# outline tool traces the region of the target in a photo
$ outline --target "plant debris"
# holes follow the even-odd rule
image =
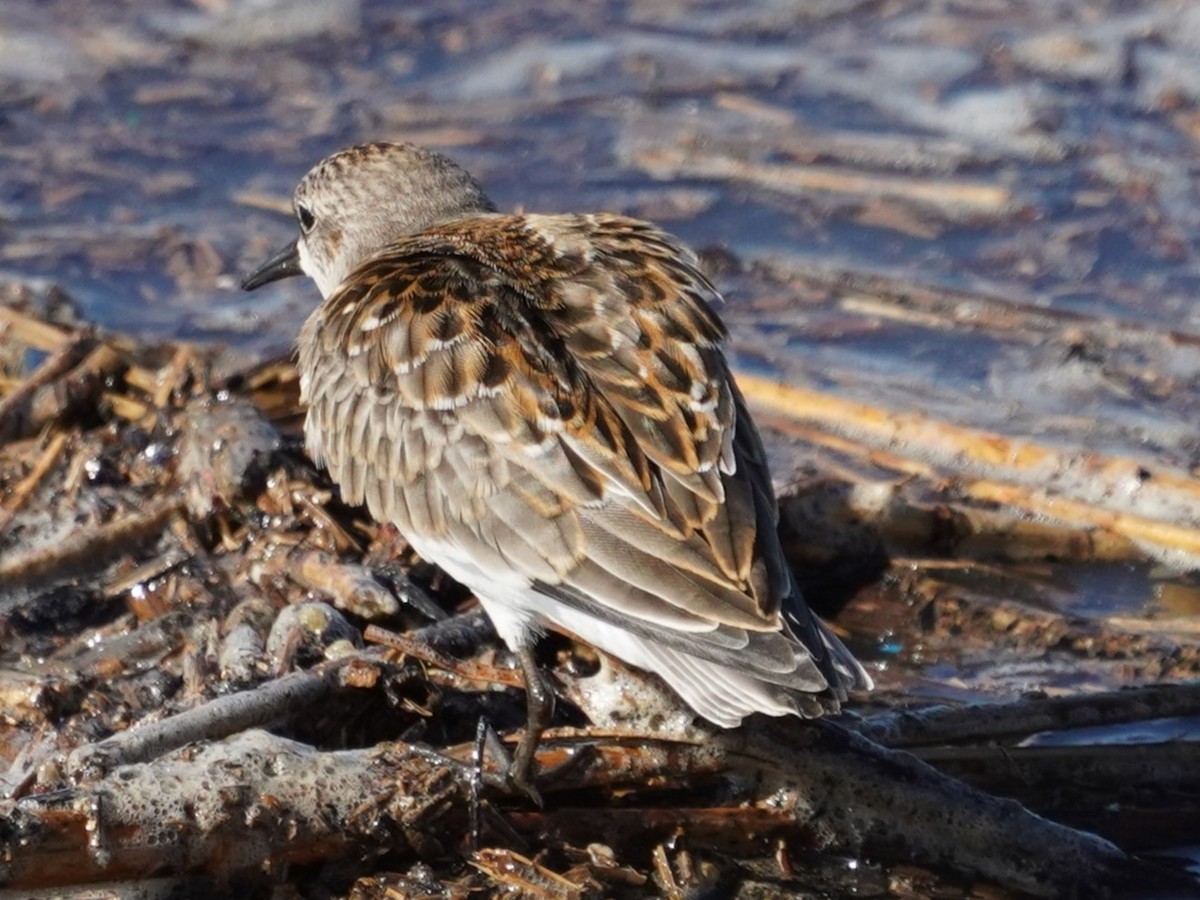
[[[470,596],[415,558],[393,531],[346,504],[300,449],[294,372],[285,360],[218,377],[205,350],[185,345],[138,343],[85,328],[59,326],[9,308],[0,312],[3,340],[42,360],[0,398],[4,421],[28,424],[32,397],[63,397],[86,381],[91,401],[51,403],[35,428],[12,425],[0,445],[0,484],[6,488],[0,547],[0,884],[29,894],[157,880],[182,892],[289,883],[354,897],[495,892],[534,897],[690,896],[707,889],[745,898],[768,892],[955,893],[1131,895],[1153,884],[1163,897],[1195,890],[1191,878],[1168,863],[1130,855],[1187,838],[1171,825],[1200,799],[1196,743],[1056,749],[1043,735],[1084,725],[1115,727],[1200,713],[1198,693],[1166,682],[1196,673],[1198,640],[1060,612],[1046,598],[1064,594],[1054,548],[1077,546],[1076,568],[1150,557],[1119,528],[1120,513],[1079,522],[1027,522],[1025,504],[985,505],[937,472],[938,453],[978,438],[933,422],[895,442],[904,417],[858,437],[853,413],[809,415],[839,402],[810,392],[807,404],[768,403],[850,459],[871,457],[876,478],[801,483],[784,500],[785,537],[801,572],[821,574],[848,599],[836,624],[874,666],[882,687],[858,713],[820,722],[754,719],[733,733],[698,726],[660,683],[559,637],[541,647],[562,702],[536,757],[544,809],[510,790],[501,773],[524,713],[520,674]],[[911,687],[938,655],[969,656],[999,646],[1013,659],[1059,653],[1117,665],[1147,684],[1141,691],[914,710]],[[977,461],[979,479],[1010,477],[1001,465]],[[1126,785],[1119,814],[1111,810],[1111,779]],[[1049,820],[979,789],[1020,800]],[[903,475],[881,490],[884,468]],[[1160,842],[1137,830],[1156,821]],[[886,651],[883,630],[904,650]],[[751,400],[767,390],[748,379]]]

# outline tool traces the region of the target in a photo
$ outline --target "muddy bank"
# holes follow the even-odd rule
[[[967,452],[978,436],[950,423],[869,416],[831,396],[746,379],[746,391],[778,428],[803,430],[813,451],[841,455],[841,470],[794,486],[784,498],[786,540],[808,589],[881,682],[849,715],[820,724],[758,720],[724,735],[700,729],[658,685],[559,637],[540,648],[560,698],[556,724],[539,751],[541,810],[503,781],[504,753],[478,738],[481,720],[509,739],[524,721],[520,674],[467,594],[412,556],[396,533],[346,505],[299,449],[295,372],[286,359],[218,376],[214,353],[194,345],[144,343],[35,316],[5,311],[4,341],[35,367],[8,379],[0,405],[3,536],[0,545],[0,757],[4,760],[0,817],[7,887],[53,892],[96,882],[201,891],[225,884],[262,892],[270,883],[364,897],[394,892],[523,889],[538,897],[680,895],[709,886],[740,897],[809,889],[884,895],[1102,891],[1129,897],[1153,883],[1166,896],[1191,884],[1170,866],[1128,855],[1184,842],[1196,792],[1194,742],[1164,743],[1164,723],[1196,721],[1200,698],[1170,682],[1195,679],[1200,647],[1193,634],[1068,609],[1070,579],[1115,566],[1147,566],[1155,552],[1144,533],[1126,533],[1142,511],[1105,512],[1086,493],[1125,461],[1094,456],[1073,508],[1083,524],[1030,518],[1015,459],[1073,468],[1049,450],[998,454],[973,481],[947,482],[926,459]],[[1005,705],[925,707],[925,697],[1011,686],[1013,667],[1039,671],[1061,699],[1027,696]],[[1005,479],[1013,502],[978,496],[977,484]],[[1088,694],[1099,683],[1152,685],[1137,693]],[[990,792],[1114,841],[1040,819]],[[856,413],[873,426],[860,441],[844,436]],[[882,488],[886,469],[904,474]]]

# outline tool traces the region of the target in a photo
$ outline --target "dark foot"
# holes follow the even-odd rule
[[[489,775],[484,772],[484,757],[489,754],[506,766],[511,766],[511,756],[485,718],[479,717],[471,769],[469,817],[471,851],[477,851],[481,845],[485,816],[489,830],[500,835],[505,845],[523,850],[527,849],[527,844],[496,809],[482,795],[482,789],[485,784],[494,789],[505,791],[510,785],[506,776]]]
[[[520,739],[508,770],[508,781],[510,785],[526,794],[539,808],[543,805],[540,795],[534,786],[534,765],[536,752],[541,736],[551,719],[554,708],[554,694],[545,680],[530,647],[521,647],[517,652],[526,684],[527,706],[527,719],[526,728]]]

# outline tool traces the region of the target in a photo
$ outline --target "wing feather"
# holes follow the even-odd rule
[[[866,675],[800,601],[774,532],[777,512],[763,450],[719,347],[726,333],[710,307],[719,297],[684,247],[648,224],[613,216],[490,216],[450,223],[401,240],[362,265],[306,324],[298,347],[309,411],[308,447],[324,459],[348,498],[432,546],[452,546],[482,574],[472,588],[486,595],[489,576],[510,585],[514,574],[531,584],[529,604],[553,624],[558,603],[668,647],[784,687],[839,695]],[[663,653],[662,667],[683,665],[670,653]]]

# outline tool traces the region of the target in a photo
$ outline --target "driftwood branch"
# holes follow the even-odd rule
[[[440,820],[455,821],[464,805],[450,768],[438,769],[426,756],[408,754],[403,747],[327,753],[259,731],[250,731],[226,741],[177,752],[150,763],[126,766],[93,785],[23,799],[0,818],[0,843],[10,849],[0,884],[12,890],[140,877],[148,874],[203,872],[225,883],[280,865],[330,859],[369,846],[419,854],[427,851],[441,833],[456,841],[464,832]]]
[[[182,501],[171,496],[153,501],[140,510],[107,523],[79,529],[66,540],[55,546],[37,548],[8,554],[0,563],[0,583],[8,589],[52,583],[102,569],[117,553],[127,552],[130,546],[158,536],[174,515],[182,510]]]
[[[644,844],[684,829],[693,845],[715,844],[734,850],[751,833],[854,853],[898,855],[962,872],[1033,896],[1133,896],[1151,886],[1163,897],[1191,885],[1175,874],[1136,860],[1105,841],[1034,816],[1016,804],[974,791],[901,752],[885,750],[830,723],[772,723],[705,741],[581,732],[551,735],[537,758],[561,774],[545,779],[546,810],[509,812],[510,826],[531,837],[550,833],[565,841],[604,838],[619,847],[631,837]],[[8,846],[7,887],[25,889],[155,873],[203,872],[222,881],[248,877],[264,865],[320,861],[375,848],[412,856],[466,847],[467,783],[460,765],[398,743],[368,750],[325,753],[253,730],[226,741],[174,752],[152,762],[123,766],[93,784],[23,799],[5,811],[0,839]],[[711,807],[656,805],[683,786],[694,790],[717,781],[743,785],[742,795]],[[632,791],[618,809],[589,811],[557,806],[555,798],[598,788]]]
[[[1012,506],[1038,516],[1046,516],[1103,530],[1138,544],[1155,557],[1196,566],[1200,560],[1200,479],[1178,471],[1096,453],[1065,453],[1029,438],[1013,438],[945,422],[917,413],[900,413],[816,391],[783,384],[739,371],[737,382],[750,404],[798,423],[809,423],[804,436],[813,440],[813,424],[842,448],[848,435],[865,445],[859,452],[881,451],[902,462],[903,470],[929,477],[934,475],[933,465],[961,474],[957,490],[975,500]]]
[[[1030,735],[1041,731],[1129,723],[1176,716],[1197,715],[1200,711],[1200,684],[1167,684],[1078,696],[1026,698],[1010,703],[972,705],[965,707],[938,707],[888,712],[862,720],[851,726],[862,735],[885,746],[903,748],[1003,739]]]
[[[286,719],[301,709],[325,698],[339,686],[339,666],[322,670],[292,673],[264,684],[255,689],[217,698],[178,715],[128,729],[97,743],[79,748],[69,759],[69,770],[79,777],[99,771],[107,772],[118,766],[146,762],[191,742],[221,739],[248,729],[263,726]]]

